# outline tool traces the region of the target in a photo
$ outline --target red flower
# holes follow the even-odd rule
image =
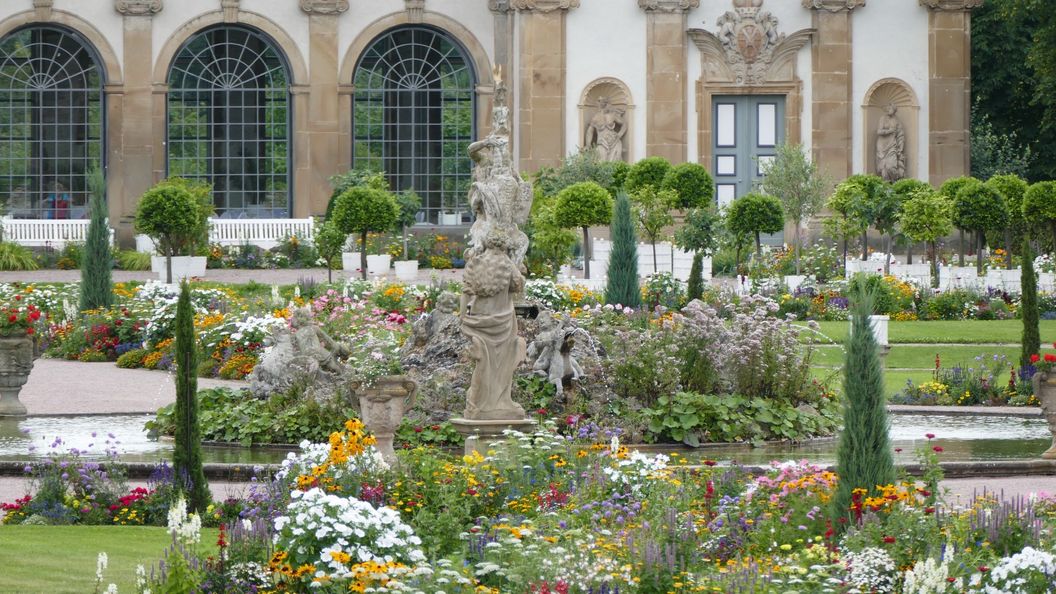
[[[924,509],[924,513],[927,514],[931,514],[935,512],[935,508],[933,507],[927,507]]]
[[[1038,354],[1032,354],[1030,357],[1030,362],[1032,363],[1036,363],[1038,362],[1040,358]]]
[[[935,434],[929,433],[928,432],[925,436],[926,438],[930,440],[935,438]]]
[[[20,301],[22,297],[20,296],[22,295],[16,295],[15,298],[15,300]]]
[[[26,330],[26,334],[28,335],[32,335],[34,333],[34,329],[32,328],[27,328]]]
[[[13,323],[17,321],[17,316],[16,314],[13,314],[9,315],[8,319],[10,323]]]
[[[883,538],[883,542],[887,544],[891,544],[895,542],[896,541],[895,537],[889,536],[884,536]]]
[[[1048,353],[1044,355],[1044,361],[1049,362],[1051,363],[1056,362],[1056,354],[1055,354]]]
[[[896,448],[893,450],[897,453],[901,453],[902,452],[902,448]]]
[[[943,448],[940,446],[935,446],[932,448],[934,452],[939,453],[943,452]]]
[[[716,461],[712,460],[706,460],[702,463],[707,466],[714,466],[717,464]]]
[[[980,572],[984,573],[989,571],[990,568],[988,566],[982,565],[977,568]]]

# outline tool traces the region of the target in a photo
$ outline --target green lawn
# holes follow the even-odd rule
[[[1019,343],[1023,323],[1019,320],[1001,320],[997,321],[933,321],[889,322],[889,340],[892,344],[903,343],[957,343],[966,344],[989,343]],[[820,322],[821,331],[829,341],[841,342],[846,338],[849,322]],[[1056,340],[1056,320],[1041,320],[1040,325],[1042,344],[1050,343]]]
[[[171,540],[165,528],[130,526],[38,526],[0,525],[0,592],[7,594],[91,594],[94,590],[98,552],[107,552],[109,563],[100,592],[104,591],[109,583],[115,583],[121,593],[134,592],[135,567],[140,563],[148,569],[160,559]],[[215,549],[217,529],[202,529],[202,544],[208,549]]]
[[[885,388],[884,393],[889,397],[905,388],[907,380],[912,380],[917,384],[928,381],[933,377],[929,370],[919,370],[903,371],[886,371],[884,375]],[[838,370],[831,368],[812,367],[812,374],[816,379],[827,381],[829,388],[838,393],[842,392],[843,384],[843,378]]]
[[[950,346],[946,345],[936,346],[897,345],[892,346],[885,362],[886,368],[915,369],[933,369],[937,353],[943,367],[950,367],[959,364],[970,366],[974,363],[977,356],[991,357],[995,354],[1006,356],[1009,361],[1014,364],[1018,361],[1020,347],[965,345]],[[838,366],[843,364],[844,350],[836,346],[818,346],[812,360],[813,364],[820,366]],[[1056,352],[1051,348],[1051,344],[1045,344],[1042,352]]]

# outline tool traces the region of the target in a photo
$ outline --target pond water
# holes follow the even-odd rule
[[[0,419],[0,460],[31,460],[73,447],[90,457],[104,456],[107,449],[116,450],[120,459],[129,462],[152,462],[171,458],[172,442],[151,439],[143,428],[150,415],[32,417],[21,419]],[[1051,436],[1043,419],[982,416],[917,415],[891,415],[891,435],[894,446],[902,451],[896,455],[897,462],[915,462],[915,450],[928,444],[925,434],[931,433],[937,435],[931,444],[943,446],[943,461],[1034,459],[1051,444]],[[706,459],[752,465],[766,464],[773,460],[806,459],[816,463],[834,463],[837,440],[829,439],[798,445],[769,445],[758,448],[743,446],[712,446],[680,452],[693,459]],[[286,455],[287,449],[203,445],[203,461],[245,464],[277,463]],[[52,447],[57,437],[61,437],[62,445]]]

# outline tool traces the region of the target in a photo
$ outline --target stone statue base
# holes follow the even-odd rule
[[[531,432],[536,425],[536,421],[530,419],[478,420],[459,418],[453,418],[449,421],[465,439],[465,454],[470,455],[475,451],[485,454],[491,443],[503,439],[503,432],[507,430],[514,430],[522,432]]]

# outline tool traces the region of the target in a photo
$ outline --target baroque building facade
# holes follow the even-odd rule
[[[968,172],[970,16],[982,0],[170,0],[7,0],[0,4],[0,198],[9,217],[72,218],[85,216],[87,170],[96,164],[105,168],[111,219],[123,241],[131,237],[131,218],[140,194],[169,175],[200,179],[213,184],[218,217],[303,217],[323,213],[330,193],[328,178],[356,166],[384,170],[394,190],[413,189],[423,197],[422,224],[463,226],[471,221],[464,197],[472,174],[466,146],[487,134],[497,84],[508,86],[514,158],[524,173],[555,164],[582,145],[596,146],[607,158],[634,161],[647,156],[703,163],[715,177],[720,204],[749,191],[763,164],[782,142],[801,142],[834,180],[860,171],[936,182]]]

